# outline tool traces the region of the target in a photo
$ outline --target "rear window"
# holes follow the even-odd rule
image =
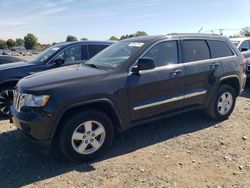
[[[230,48],[225,42],[221,41],[208,41],[209,46],[211,51],[211,54],[212,58],[216,58],[225,57],[232,56],[234,55],[231,49]]]
[[[209,49],[205,40],[186,40],[182,41],[183,61],[186,62],[190,62],[203,60],[210,59],[210,54]]]
[[[88,49],[89,59],[96,55],[98,53],[103,50],[107,47],[109,46],[107,45],[88,45]]]

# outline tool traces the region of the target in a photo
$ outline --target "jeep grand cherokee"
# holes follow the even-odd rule
[[[52,70],[27,77],[18,82],[15,93],[14,104],[11,108],[14,123],[20,131],[32,139],[49,147],[53,141],[59,142],[60,149],[66,158],[72,161],[84,161],[91,160],[99,156],[111,145],[115,131],[123,131],[136,125],[173,115],[196,109],[204,110],[212,119],[223,120],[229,117],[233,110],[237,98],[244,87],[246,79],[245,71],[246,61],[237,48],[226,38],[217,35],[185,34],[174,34],[176,35],[155,36],[127,39],[110,46],[86,63]]]

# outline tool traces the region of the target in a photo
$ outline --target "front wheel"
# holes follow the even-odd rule
[[[218,90],[215,97],[209,106],[206,110],[207,115],[213,119],[218,120],[224,120],[228,118],[230,116],[234,109],[236,101],[236,93],[234,89],[231,86],[227,85],[222,85]]]
[[[14,90],[14,86],[11,86],[3,88],[0,90],[0,115],[5,116],[3,117],[8,117],[10,114],[10,107],[13,103]]]
[[[104,113],[96,111],[89,111],[87,112],[83,112],[78,114],[73,117],[68,119],[62,129],[59,138],[60,148],[65,157],[69,160],[73,162],[82,162],[92,160],[98,157],[111,145],[113,138],[114,131],[112,123],[108,117]]]

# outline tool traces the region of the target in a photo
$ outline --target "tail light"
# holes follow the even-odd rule
[[[241,65],[241,67],[245,70],[246,70],[247,62],[246,58],[243,58]]]

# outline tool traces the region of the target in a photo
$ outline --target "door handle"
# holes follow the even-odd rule
[[[170,73],[172,74],[170,75],[175,76],[182,73],[182,70],[178,69],[179,70],[175,70]]]
[[[214,63],[210,65],[211,70],[216,70],[219,66],[219,64],[218,63]]]

